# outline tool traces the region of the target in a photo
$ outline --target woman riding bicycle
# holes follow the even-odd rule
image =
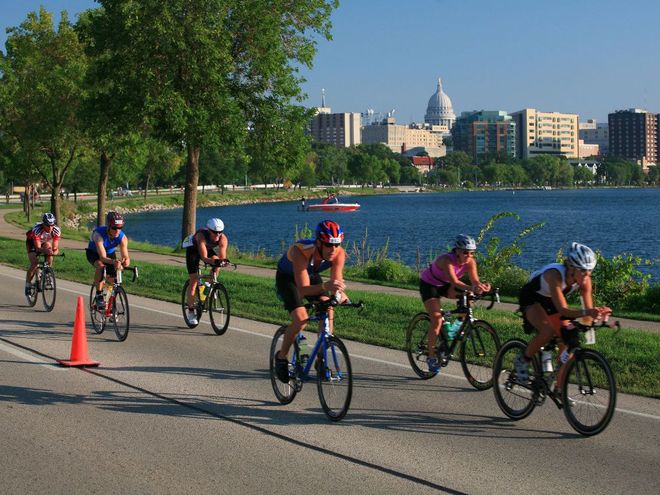
[[[313,299],[326,299],[337,292],[342,292],[345,288],[343,272],[346,257],[345,250],[341,247],[344,237],[341,227],[333,221],[326,220],[319,223],[316,228],[316,235],[314,239],[302,239],[295,242],[279,260],[276,275],[276,287],[279,299],[283,300],[285,309],[289,312],[292,320],[284,336],[282,346],[276,355],[275,363],[277,376],[282,382],[287,383],[289,379],[288,368],[288,354],[296,335],[304,329],[308,320],[308,314],[302,298]],[[330,279],[324,282],[319,273],[330,268]],[[333,310],[329,307],[328,314],[330,328],[332,332]]]
[[[104,267],[109,283],[113,285],[117,270],[130,265],[130,260],[128,252],[128,239],[123,231],[124,223],[123,216],[119,213],[111,211],[106,214],[106,226],[99,226],[92,232],[86,252],[87,261],[96,268],[94,280],[96,287],[95,305],[99,309],[104,308],[105,303],[102,291],[104,286],[103,273]],[[117,259],[116,249],[119,248],[121,259]]]
[[[29,297],[32,286],[31,282],[36,273],[38,266],[38,254],[45,254],[49,265],[53,265],[53,255],[58,254],[59,250],[58,246],[61,235],[61,230],[56,224],[56,217],[51,213],[45,213],[42,217],[42,222],[37,224],[31,229],[26,232],[26,247],[30,264],[26,274],[25,293],[26,297]]]
[[[429,371],[435,373],[440,372],[440,364],[436,355],[435,343],[438,337],[443,321],[442,309],[439,298],[443,297],[455,299],[461,291],[469,290],[479,294],[483,292],[488,292],[491,288],[490,284],[483,283],[479,280],[476,261],[473,257],[477,247],[475,240],[471,237],[462,234],[456,237],[453,250],[439,256],[420,274],[420,294],[426,310],[430,317],[430,325],[428,333],[428,352],[427,363]],[[471,285],[464,283],[459,279],[467,272]]]
[[[198,230],[183,241],[182,246],[186,248],[186,264],[189,277],[189,289],[187,297],[188,317],[187,315],[188,322],[192,325],[198,325],[197,315],[194,306],[195,293],[198,283],[198,273],[200,260],[209,265],[213,266],[212,271],[215,276],[219,271],[221,267],[215,265],[226,258],[228,243],[227,237],[224,233],[224,224],[222,220],[218,218],[211,218],[206,222],[206,227]]]
[[[581,317],[600,319],[613,312],[609,307],[593,307],[591,274],[596,265],[596,254],[586,245],[573,242],[563,263],[555,263],[549,264],[532,273],[529,280],[520,291],[519,302],[524,321],[525,332],[537,331],[537,335],[529,342],[524,352],[517,355],[514,364],[518,380],[526,383],[529,379],[529,362],[532,357],[555,336],[561,337],[564,343],[560,350],[563,360],[566,355],[563,352],[567,345],[571,346],[577,339],[576,331],[569,330],[569,320]],[[569,308],[565,296],[577,290],[580,294],[583,308],[579,310]]]

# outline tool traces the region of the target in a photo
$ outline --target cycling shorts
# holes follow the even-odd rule
[[[86,249],[86,256],[88,261],[91,265],[95,266],[95,262],[100,259],[100,258],[97,252],[93,250]],[[105,263],[106,275],[110,277],[116,277],[116,269],[113,262],[112,264]],[[107,257],[114,260],[116,259],[116,252],[111,252],[113,253],[106,254]]]
[[[304,306],[304,301],[300,294],[296,285],[294,276],[282,272],[278,270],[276,273],[276,288],[278,298],[284,302],[284,307],[289,313],[298,308]],[[310,285],[318,285],[322,283],[322,278],[318,273],[310,274]],[[314,296],[305,298],[309,301],[318,300],[318,296]]]
[[[450,287],[450,284],[440,286],[436,286],[428,283],[420,279],[419,290],[423,302],[433,298],[439,299],[442,297],[447,297],[448,292]]]

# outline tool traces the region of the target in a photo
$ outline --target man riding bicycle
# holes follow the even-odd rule
[[[523,354],[519,353],[514,362],[517,379],[524,383],[529,380],[529,363],[532,357],[555,336],[562,338],[563,342],[560,351],[562,365],[567,358],[566,348],[577,344],[577,332],[569,326],[570,320],[582,317],[601,319],[613,312],[609,307],[593,307],[591,274],[596,265],[596,255],[590,248],[577,242],[573,242],[563,263],[555,263],[549,264],[532,273],[529,280],[520,291],[519,302],[524,321],[524,328],[527,333],[536,330],[537,334],[528,344]],[[579,310],[569,308],[566,299],[568,295],[577,290],[580,294],[583,308]]]
[[[228,238],[224,232],[224,224],[222,220],[218,218],[211,218],[206,222],[206,227],[198,230],[189,236],[183,241],[182,246],[186,248],[186,264],[189,277],[189,290],[187,295],[188,321],[191,325],[198,325],[197,315],[194,307],[195,291],[197,290],[199,265],[200,261],[212,266],[212,272],[216,276],[220,269],[218,263],[227,259]]]
[[[95,267],[94,283],[96,288],[95,306],[102,310],[105,306],[102,290],[104,285],[103,272],[105,268],[109,283],[113,285],[117,270],[130,265],[130,260],[128,252],[128,238],[122,230],[125,224],[122,214],[110,211],[106,216],[106,225],[97,227],[90,236],[90,241],[86,250],[86,256],[89,263]],[[117,259],[116,249],[119,248],[121,259]]]
[[[427,364],[430,372],[435,373],[440,372],[440,364],[436,355],[435,343],[437,339],[444,320],[440,301],[442,297],[455,299],[461,291],[470,290],[477,294],[490,291],[490,284],[482,283],[478,276],[477,265],[474,255],[477,247],[476,242],[472,237],[461,234],[456,237],[453,249],[449,252],[438,256],[420,275],[419,290],[426,310],[430,318],[430,325],[428,333],[428,351]],[[464,283],[459,279],[467,272],[471,285]]]
[[[61,230],[56,224],[56,218],[52,213],[48,212],[43,214],[41,223],[37,223],[34,227],[26,232],[26,247],[30,264],[26,274],[25,291],[26,297],[29,297],[32,285],[31,282],[36,273],[38,266],[38,253],[44,254],[47,256],[46,260],[51,267],[53,263],[53,255],[59,254],[59,249],[58,245],[61,237]]]
[[[340,246],[344,239],[343,229],[336,223],[328,219],[317,224],[315,239],[302,239],[295,242],[279,260],[276,273],[276,287],[278,296],[284,303],[284,307],[290,314],[292,321],[285,334],[281,348],[276,355],[275,363],[277,378],[286,384],[289,380],[288,367],[288,355],[290,348],[299,332],[303,331],[308,321],[308,314],[302,298],[313,299],[326,299],[338,292],[343,292],[345,288],[343,272],[346,257],[345,250]],[[319,273],[330,268],[330,279],[324,282]],[[329,307],[328,314],[330,328],[332,332],[333,310]]]

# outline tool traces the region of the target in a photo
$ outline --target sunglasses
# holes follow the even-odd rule
[[[109,230],[113,230],[118,231],[122,230],[123,227],[119,226],[117,227],[109,227]]]
[[[209,230],[210,233],[218,235],[223,233],[223,231],[217,231],[210,229]]]
[[[332,243],[322,242],[323,246],[330,248],[337,247],[337,248],[341,247],[341,243]]]

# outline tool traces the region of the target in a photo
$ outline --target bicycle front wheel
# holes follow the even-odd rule
[[[93,283],[90,290],[89,304],[89,308],[92,326],[96,334],[100,334],[104,331],[106,323],[106,318],[103,310],[97,309],[95,302],[96,288]]]
[[[52,311],[55,305],[56,295],[56,280],[54,271],[49,267],[44,270],[41,281],[41,287],[44,309],[48,312]]]
[[[411,366],[414,372],[422,379],[430,379],[438,373],[429,371],[427,363],[428,351],[428,334],[430,326],[430,317],[426,312],[416,314],[410,322],[406,331],[406,352]],[[442,339],[442,335],[439,335],[437,340]]]
[[[500,347],[499,337],[493,327],[489,323],[480,320],[469,323],[470,329],[466,334],[460,348],[460,361],[465,375],[470,384],[478,390],[486,390],[492,387],[493,381],[493,365],[496,354]]]
[[[223,284],[220,283],[216,283],[208,296],[209,313],[211,325],[214,331],[218,335],[223,335],[227,330],[230,318],[230,303],[227,291]]]
[[[352,396],[352,370],[348,352],[343,342],[335,336],[328,338],[321,369],[318,369],[317,386],[320,402],[325,414],[333,421],[339,421],[345,416],[349,408]]]
[[[605,358],[598,352],[591,350],[580,350],[567,365],[562,392],[562,398],[564,406],[564,412],[568,422],[578,433],[587,436],[595,435],[603,431],[608,425],[614,414],[616,402],[616,385],[612,371]]]
[[[289,366],[289,371],[290,379],[288,383],[281,382],[277,377],[275,366],[275,358],[276,354],[281,347],[287,327],[282,325],[276,332],[271,342],[269,363],[270,377],[273,390],[279,402],[283,404],[288,404],[292,402],[296,395],[297,391],[294,385],[294,370],[291,364]]]
[[[191,323],[188,317],[188,307],[187,300],[189,288],[190,280],[187,280],[184,284],[182,291],[181,302],[182,312],[185,324],[190,328],[194,328],[198,326],[203,310],[203,306],[199,298],[199,291],[196,287],[195,293],[194,300],[194,306],[196,315],[197,323]]]
[[[111,318],[116,336],[119,341],[125,341],[129,331],[130,317],[128,301],[127,295],[123,287],[119,286],[115,288],[113,307],[111,313]]]
[[[517,339],[512,339],[503,344],[496,356],[493,367],[493,389],[497,404],[505,415],[514,420],[520,420],[530,415],[536,404],[531,384],[519,382],[516,376],[514,364],[514,360],[518,354],[524,351],[527,345],[524,341]],[[529,362],[536,363],[536,359]]]

